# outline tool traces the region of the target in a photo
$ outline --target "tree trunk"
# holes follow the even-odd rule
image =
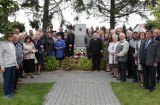
[[[110,14],[110,29],[114,29],[115,27],[115,0],[111,0]]]
[[[43,21],[43,25],[42,28],[45,35],[46,33],[48,24],[49,20],[48,21],[49,9],[49,0],[45,0],[44,4],[44,8]]]

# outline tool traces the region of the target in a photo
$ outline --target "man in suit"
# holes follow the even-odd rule
[[[159,29],[155,29],[154,28],[153,33],[154,40],[156,40],[160,42],[160,33]],[[157,83],[159,83],[160,77],[160,61],[158,64],[157,71],[157,75],[156,80],[157,78]]]
[[[145,89],[149,89],[150,92],[154,90],[155,89],[156,81],[156,69],[158,65],[158,62],[160,62],[160,43],[152,38],[152,33],[149,29],[149,31],[146,31],[146,40],[141,44],[140,49],[140,54],[139,52],[140,63],[141,63],[143,67],[144,77],[144,87]]]
[[[102,42],[98,37],[98,35],[95,31],[93,34],[93,37],[90,42],[90,47],[89,45],[90,49],[90,50],[92,58],[92,62],[93,68],[92,69],[93,71],[96,70],[100,71],[100,59],[102,51]]]
[[[17,89],[17,86],[18,80],[21,76],[22,78],[23,69],[22,65],[23,67],[22,63],[23,65],[23,47],[21,43],[19,41],[19,36],[16,34],[14,34],[13,37],[13,42],[15,46],[16,52],[16,57],[18,66],[19,64],[19,68],[20,69],[16,70],[15,77],[15,89]]]
[[[71,43],[71,52],[70,56],[73,56],[74,54],[74,49],[75,37],[74,33],[72,33],[72,30],[70,26],[68,29],[68,38],[70,39]]]

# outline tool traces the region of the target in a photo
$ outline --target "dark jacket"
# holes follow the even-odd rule
[[[40,55],[44,53],[44,49],[43,42],[42,44],[41,40],[36,41],[38,42],[33,41],[35,47],[37,51],[36,54],[40,54]],[[43,47],[43,48],[41,47],[42,45]]]
[[[93,37],[90,42],[90,47],[89,45],[90,49],[90,52],[93,54],[101,54],[102,46],[102,41],[98,38],[95,40]]]
[[[23,45],[19,42],[16,44],[14,43],[16,49],[16,53],[17,63],[18,64],[20,65],[23,61]]]
[[[74,46],[75,36],[73,33],[68,33],[68,38],[70,38],[72,46]]]
[[[68,38],[64,38],[64,39],[66,46],[64,51],[64,55],[65,57],[69,57],[70,55],[69,44],[70,46],[71,42],[70,38],[66,37]]]
[[[48,38],[46,42],[46,52],[50,52],[54,51],[54,40],[52,38]]]
[[[151,39],[151,41],[146,49],[144,48],[145,46],[146,40],[143,42],[142,43],[140,47],[140,50],[139,55],[140,63],[145,65],[152,66],[153,66],[154,63],[156,63],[160,62],[160,43],[157,41],[153,39]]]

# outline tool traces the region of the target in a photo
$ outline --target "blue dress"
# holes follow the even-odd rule
[[[58,59],[62,59],[64,54],[64,50],[66,46],[65,43],[65,41],[61,39],[62,40],[58,40],[56,41],[54,47],[55,45],[56,53],[56,58]]]

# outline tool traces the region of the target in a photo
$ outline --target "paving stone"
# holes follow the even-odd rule
[[[120,105],[120,104],[117,98],[114,94],[111,87],[110,82],[115,81],[116,83],[116,81],[110,74],[103,71],[98,72],[94,71],[95,72],[87,71],[70,71],[72,72],[66,71],[68,72],[61,70],[63,71],[47,72],[42,72],[40,76],[36,79],[29,79],[31,80],[23,79],[24,84],[25,83],[38,83],[55,82],[55,84],[51,90],[45,98],[44,105]],[[0,81],[2,81],[2,75],[0,75]]]

